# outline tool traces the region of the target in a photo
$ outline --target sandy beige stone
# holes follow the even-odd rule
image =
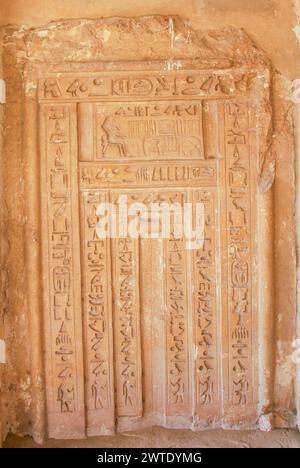
[[[198,33],[176,18],[151,17],[147,18],[67,21],[33,29],[6,28],[3,70],[8,84],[7,127],[5,150],[6,188],[14,187],[13,197],[6,197],[8,235],[9,311],[13,311],[6,320],[6,334],[11,359],[5,370],[9,420],[8,427],[20,434],[29,432],[40,442],[46,435],[61,438],[103,434],[115,431],[115,417],[120,431],[155,423],[170,427],[258,427],[295,427],[294,366],[290,358],[295,330],[295,251],[293,190],[293,108],[287,99],[288,86],[273,70],[268,59],[241,30],[231,28]],[[206,231],[211,248],[188,257],[182,244],[143,242],[98,244],[106,273],[97,285],[104,293],[104,327],[95,330],[90,301],[95,271],[89,265],[95,236],[94,208],[103,199],[123,193],[144,202],[154,191],[167,199],[185,200],[188,195],[203,202],[208,213]],[[174,133],[156,135],[156,141],[145,134],[143,113],[155,114],[146,124],[160,126],[171,111]],[[62,257],[53,241],[67,217],[73,233]],[[127,251],[131,252],[126,267],[132,273],[129,288],[122,264]],[[126,137],[111,139],[117,121]],[[131,348],[130,373],[126,364],[130,357],[123,344],[124,335]],[[101,357],[95,352],[94,342],[101,338]],[[124,329],[124,306],[132,321]],[[128,293],[132,300],[129,311],[122,302]],[[139,107],[133,121],[129,111],[131,106]],[[47,397],[47,425],[45,421],[44,384]],[[71,168],[69,173],[57,172],[58,166]],[[274,196],[272,189],[275,173],[275,154],[277,162]],[[95,364],[102,365],[101,374],[95,374]],[[241,224],[246,231],[237,241]],[[178,128],[192,128],[186,133],[178,133]],[[172,314],[178,306],[184,315]],[[64,352],[73,357],[63,362]],[[181,116],[192,112],[193,120]],[[54,216],[60,202],[62,212]],[[72,252],[72,269],[67,259]],[[275,216],[284,212],[284,221]],[[172,264],[175,254],[180,263]],[[73,197],[66,195],[71,186]],[[43,188],[39,197],[39,179]],[[83,321],[81,325],[81,294]],[[41,110],[38,117],[37,99]],[[276,253],[273,265],[273,246]]]

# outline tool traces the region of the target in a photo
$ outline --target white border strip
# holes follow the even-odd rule
[[[0,339],[0,364],[5,364],[6,362],[6,345],[4,340]]]
[[[2,79],[0,79],[0,104],[5,104],[6,102],[6,85],[4,80]]]

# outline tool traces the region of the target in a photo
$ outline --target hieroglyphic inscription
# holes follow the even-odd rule
[[[111,302],[110,282],[108,273],[110,269],[110,239],[99,239],[96,229],[98,220],[97,211],[98,205],[108,200],[105,193],[97,191],[92,192],[84,191],[82,195],[81,217],[83,241],[81,245],[82,249],[82,271],[84,310],[84,321],[86,376],[87,429],[89,434],[96,434],[99,429],[99,420],[108,429],[114,429],[114,411],[113,368]]]
[[[83,134],[80,141],[82,148],[81,152],[85,160],[127,159],[131,160],[166,159],[203,159],[202,124],[202,116],[201,101],[179,101],[174,103],[166,101],[155,101],[153,102],[96,104],[92,105],[83,103],[79,105],[80,129],[85,132],[84,123],[90,126],[89,134]],[[95,127],[95,136],[91,133]],[[89,143],[88,138],[95,140]]]
[[[75,351],[74,328],[72,284],[71,222],[69,158],[70,149],[69,144],[69,109],[61,106],[49,110],[46,117],[48,134],[47,141],[48,145],[49,167],[48,171],[50,189],[49,220],[50,259],[52,275],[50,288],[53,322],[53,333],[56,329],[55,347],[53,356],[54,372],[53,376],[56,381],[56,405],[61,412],[72,412],[76,409],[75,400],[76,395],[75,378],[75,368],[74,355]]]
[[[170,98],[173,100],[180,99],[192,99],[196,97],[203,98],[208,96],[217,97],[225,97],[232,96],[236,93],[242,93],[252,88],[257,78],[257,74],[247,72],[241,69],[233,74],[231,70],[218,71],[187,71],[179,70],[175,72],[146,72],[142,73],[136,72],[95,73],[91,76],[85,75],[63,74],[59,77],[53,75],[39,81],[39,99],[69,99],[79,101],[105,100],[114,101],[161,98],[160,99]]]
[[[252,400],[252,358],[252,315],[251,303],[252,299],[251,274],[251,252],[250,173],[249,136],[249,114],[247,102],[237,101],[226,104],[225,110],[226,165],[228,242],[228,309],[229,331],[229,397],[233,405],[244,406]]]
[[[256,299],[256,286],[251,277],[255,231],[253,209],[253,169],[249,163],[254,130],[250,130],[250,105],[241,95],[252,89],[258,75],[240,71],[181,71],[175,72],[106,72],[87,74],[64,73],[47,77],[39,81],[39,95],[45,113],[42,134],[45,146],[43,161],[48,194],[43,194],[43,206],[48,217],[43,222],[47,248],[44,256],[47,285],[45,304],[47,350],[46,371],[50,370],[47,384],[48,412],[71,415],[82,410],[83,377],[80,359],[85,361],[85,390],[87,433],[95,435],[114,428],[114,406],[120,420],[145,416],[145,389],[153,393],[147,400],[147,412],[158,412],[176,425],[177,416],[194,423],[220,421],[222,410],[224,418],[249,406],[253,399],[256,368],[253,353],[253,303]],[[97,206],[103,201],[116,203],[121,194],[127,194],[130,202],[141,202],[149,208],[151,203],[182,204],[187,201],[204,204],[205,227],[204,242],[196,250],[188,251],[185,239],[174,235],[175,221],[171,225],[171,237],[162,241],[128,237],[102,240],[96,236]],[[147,349],[146,341],[161,346],[161,363],[158,356]],[[83,296],[84,352],[82,348],[80,282]],[[151,373],[141,366],[147,362],[148,351],[151,362]],[[52,427],[64,420],[59,417],[49,422]],[[80,224],[77,203],[78,187],[80,191]],[[155,255],[153,264],[146,275],[145,268]],[[145,278],[152,283],[140,285]],[[144,291],[145,299],[140,299],[140,291]],[[156,293],[162,300],[152,300]],[[260,75],[260,87],[265,84]],[[81,279],[79,254],[81,250]],[[143,325],[148,328],[144,336]],[[158,310],[153,313],[153,303]]]
[[[82,188],[90,189],[99,187],[106,188],[111,188],[125,185],[139,187],[149,187],[165,185],[186,187],[191,186],[195,187],[200,186],[214,186],[217,182],[217,173],[215,164],[206,162],[190,162],[186,163],[173,161],[175,163],[168,163],[164,162],[158,163],[151,162],[147,163],[86,163],[80,162],[80,183]]]
[[[182,238],[176,235],[175,226],[176,221],[174,218],[171,222],[171,238],[165,241],[165,290],[166,312],[166,357],[167,361],[166,366],[167,407],[166,410],[168,416],[187,413],[190,399],[189,388],[189,365],[188,334],[188,297],[187,274],[187,258],[186,241]],[[177,203],[182,206],[188,200],[184,192],[175,192],[170,198],[173,204]]]
[[[71,115],[72,109],[68,106],[60,105],[51,107],[47,106],[42,109],[43,122],[41,136],[43,144],[43,175],[46,185],[46,192],[43,192],[44,207],[46,215],[43,222],[43,228],[47,241],[44,256],[48,270],[47,296],[45,297],[46,309],[45,324],[50,346],[46,351],[46,364],[47,378],[52,378],[52,385],[47,387],[49,427],[49,433],[54,434],[56,430],[55,425],[59,419],[55,419],[55,413],[70,415],[82,412],[82,382],[78,380],[82,371],[81,365],[82,355],[81,342],[77,342],[77,336],[81,334],[81,323],[75,315],[76,308],[80,302],[80,291],[74,284],[80,279],[76,276],[78,263],[73,253],[77,234],[72,231],[74,212],[74,204],[76,200],[72,199],[72,184],[71,153],[72,149],[71,136]],[[82,430],[83,422],[79,418],[78,423],[73,426],[73,432]],[[66,421],[66,430],[73,424],[71,418]]]
[[[114,317],[116,360],[117,412],[118,416],[142,416],[141,365],[140,320],[139,295],[139,276],[138,243],[136,239],[129,238],[120,238],[113,241],[114,245]]]
[[[216,234],[215,215],[215,211],[216,197],[215,192],[208,190],[194,191],[194,203],[203,203],[205,220],[204,227],[204,238],[202,246],[193,252],[194,276],[194,303],[195,325],[195,332],[197,352],[196,361],[196,409],[198,417],[203,417],[203,405],[206,412],[218,405],[218,381],[219,377],[217,353],[218,353],[217,334],[217,322],[218,318],[216,308],[216,279],[215,259],[216,243],[215,238]]]

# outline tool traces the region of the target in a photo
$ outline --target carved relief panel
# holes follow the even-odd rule
[[[258,316],[260,299],[258,257],[261,238],[257,197],[261,160],[260,136],[258,126],[269,80],[268,70],[238,69],[214,71],[196,69],[165,72],[153,70],[141,72],[132,68],[127,71],[49,74],[39,80],[42,211],[45,357],[48,431],[51,437],[68,437],[107,434],[117,429],[128,429],[148,424],[197,428],[222,425],[255,424],[258,412],[259,388]],[[197,249],[187,249],[185,241],[171,236],[167,239],[128,238],[100,239],[97,234],[97,206],[103,202],[115,203],[122,194],[130,200],[148,205],[155,202],[203,204],[204,213],[204,241]]]

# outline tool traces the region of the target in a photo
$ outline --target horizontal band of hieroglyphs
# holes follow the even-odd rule
[[[206,186],[215,186],[217,183],[217,173],[215,163],[197,162],[193,162],[189,164],[180,162],[167,164],[165,163],[135,163],[121,164],[88,163],[82,162],[79,169],[80,173],[79,175],[80,187],[84,189],[99,188],[118,186],[125,184],[131,186],[164,186],[167,182],[169,186],[179,185],[182,186],[199,186],[199,184]]]
[[[173,98],[185,98],[206,97],[210,95],[217,97],[232,96],[236,93],[243,93],[249,91],[258,83],[263,89],[268,78],[264,75],[259,75],[255,72],[251,73],[239,72],[232,73],[218,72],[188,72],[177,71],[175,74],[168,73],[164,74],[116,73],[94,73],[90,75],[58,74],[39,80],[38,96],[42,100],[79,100],[132,99]]]

